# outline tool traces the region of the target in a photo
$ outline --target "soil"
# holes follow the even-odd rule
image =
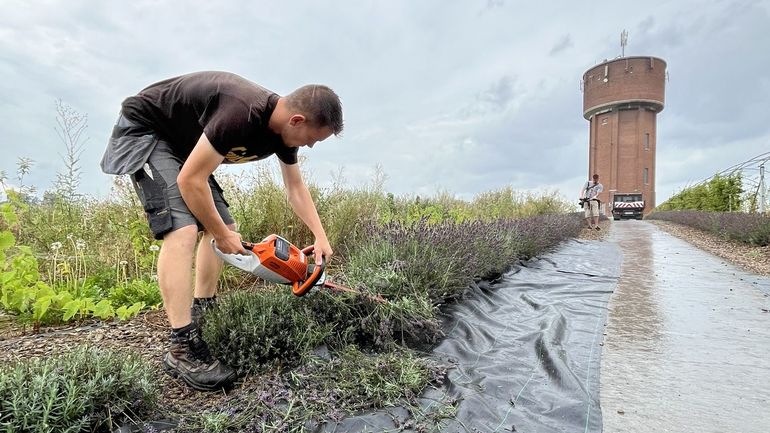
[[[609,233],[612,222],[608,219],[604,218],[599,220],[599,226],[600,230],[590,229],[586,224],[578,235],[578,239],[585,240],[604,240]]]
[[[227,396],[225,392],[213,393],[201,393],[190,389],[182,382],[162,373],[161,362],[163,353],[167,350],[169,329],[164,312],[160,310],[150,310],[128,321],[120,322],[91,321],[44,329],[37,333],[32,333],[30,329],[22,329],[0,313],[0,364],[36,357],[50,356],[84,343],[112,349],[130,349],[156,367],[160,387],[162,391],[161,406],[172,411],[194,410],[199,412],[208,408],[218,407]],[[770,247],[756,247],[725,240],[709,233],[672,223],[659,221],[651,221],[663,230],[742,268],[761,275],[770,276]],[[605,240],[613,223],[609,220],[604,220],[599,222],[601,230],[585,228],[578,235],[579,240]],[[237,387],[231,393],[246,392],[260,381],[260,377],[252,377],[241,387]]]

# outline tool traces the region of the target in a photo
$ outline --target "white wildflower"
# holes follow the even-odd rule
[[[120,260],[120,264],[121,266],[125,266],[129,263],[127,261],[123,260],[121,262]]]
[[[67,234],[66,238],[69,240],[72,240],[74,236],[72,233],[68,233],[70,234]]]
[[[159,251],[160,247],[157,245],[152,245],[148,248],[152,251]]]
[[[76,248],[77,250],[81,250],[85,249],[86,245],[86,242],[82,239],[78,239],[76,242]]]
[[[51,249],[55,251],[56,251],[62,247],[62,243],[57,241],[58,242],[53,242],[50,246]]]
[[[157,274],[153,274],[152,276],[151,274],[151,280],[154,281],[158,281],[158,276]]]

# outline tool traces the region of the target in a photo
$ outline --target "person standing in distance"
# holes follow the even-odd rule
[[[179,76],[155,83],[123,101],[121,111],[101,163],[103,172],[116,175],[129,174],[146,213],[150,228],[155,238],[163,241],[158,260],[158,277],[164,305],[171,328],[171,346],[163,360],[164,370],[183,380],[194,389],[207,391],[229,386],[236,377],[235,370],[214,358],[201,336],[197,317],[214,302],[222,263],[209,246],[212,239],[223,253],[246,253],[221,189],[212,173],[221,163],[241,163],[260,160],[274,154],[278,157],[288,200],[293,210],[315,236],[314,251],[317,258],[331,256],[333,252],[313,201],[299,170],[297,155],[299,147],[312,147],[317,143],[343,131],[341,103],[334,90],[322,85],[306,85],[285,96],[281,96],[237,75],[226,72],[206,71]],[[194,291],[191,290],[193,261],[195,265]],[[196,254],[196,241],[201,230],[203,235]]]
[[[585,220],[588,228],[590,229],[601,230],[598,223],[601,203],[597,195],[603,191],[603,185],[599,181],[599,174],[593,174],[593,181],[588,180],[581,190],[580,197],[584,211]]]

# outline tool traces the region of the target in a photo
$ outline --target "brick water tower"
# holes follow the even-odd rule
[[[663,110],[666,77],[666,62],[659,58],[647,56],[618,57],[593,67],[584,73],[582,81],[583,99],[583,114],[590,124],[589,157],[589,173],[586,180],[594,173],[599,174],[604,191],[599,198],[604,203],[610,203],[614,193],[642,193],[645,201],[644,214],[651,212],[655,205],[656,115]],[[609,214],[607,205],[605,214]]]

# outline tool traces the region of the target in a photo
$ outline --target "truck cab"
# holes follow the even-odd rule
[[[612,214],[614,220],[631,219],[636,219],[641,220],[643,217],[643,213],[645,205],[642,193],[615,193],[612,202]]]

